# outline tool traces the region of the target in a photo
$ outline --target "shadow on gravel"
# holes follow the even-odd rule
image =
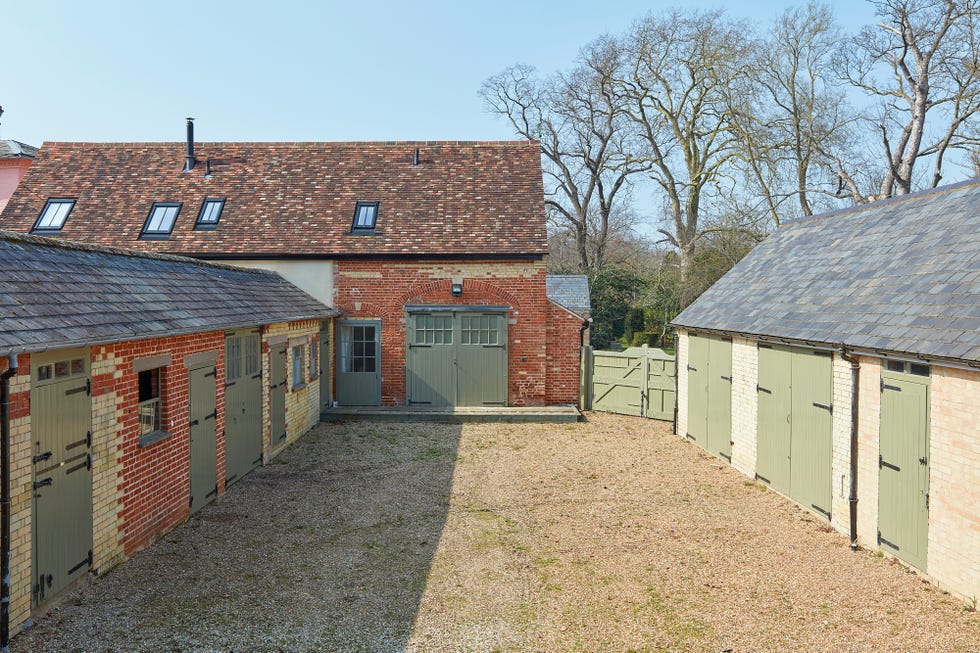
[[[256,469],[181,527],[106,576],[71,590],[32,628],[14,639],[12,651],[404,651],[408,642],[447,515],[461,428],[455,424],[324,423],[293,445],[268,466]]]

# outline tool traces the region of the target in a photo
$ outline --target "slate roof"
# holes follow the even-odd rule
[[[674,320],[676,326],[816,343],[843,344],[853,348],[980,363],[980,179],[789,223],[779,228]]]
[[[272,323],[335,316],[337,312],[310,297],[275,273],[179,258],[88,246],[0,231],[0,354],[175,335]]]
[[[547,297],[548,299],[585,318],[591,312],[591,306],[588,279],[586,275],[546,275]]]
[[[0,228],[25,233],[31,230],[49,197],[78,198],[60,236],[73,241],[211,258],[399,256],[468,256],[540,257],[547,252],[546,225],[539,144],[529,141],[503,142],[196,143],[196,168],[183,173],[186,143],[45,143],[0,218]],[[172,236],[164,241],[138,240],[153,202],[183,202]],[[374,235],[350,234],[357,201],[381,202]],[[205,197],[227,198],[218,228],[210,231],[193,229]],[[420,165],[413,165],[414,148],[420,148]],[[211,178],[205,178],[206,160],[211,160]]]
[[[29,145],[13,140],[0,140],[0,159],[11,158],[26,158],[31,159],[35,158],[38,152],[38,148],[33,146]]]

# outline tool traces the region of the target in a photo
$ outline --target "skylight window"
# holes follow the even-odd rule
[[[175,203],[155,202],[151,209],[142,233],[142,237],[155,238],[165,238],[169,236],[173,229],[175,221],[181,207],[181,203]]]
[[[206,198],[203,203],[194,228],[201,229],[212,229],[216,228],[222,214],[225,198]]]
[[[377,218],[379,202],[358,202],[355,211],[352,228],[352,232],[358,233],[370,233],[375,229]]]
[[[60,199],[49,199],[41,213],[32,231],[57,231],[61,230],[75,204],[76,200],[68,198]]]

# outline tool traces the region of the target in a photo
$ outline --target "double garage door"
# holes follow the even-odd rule
[[[507,400],[507,319],[505,310],[489,310],[485,307],[467,309],[409,309],[407,343],[407,398],[410,405],[433,406],[504,406]]]
[[[758,351],[758,386],[757,478],[806,507],[830,518],[832,474],[832,352],[760,344]]]

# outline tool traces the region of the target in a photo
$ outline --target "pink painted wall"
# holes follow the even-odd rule
[[[0,160],[0,211],[2,211],[29,167],[32,161],[29,159],[8,159],[6,160]]]

